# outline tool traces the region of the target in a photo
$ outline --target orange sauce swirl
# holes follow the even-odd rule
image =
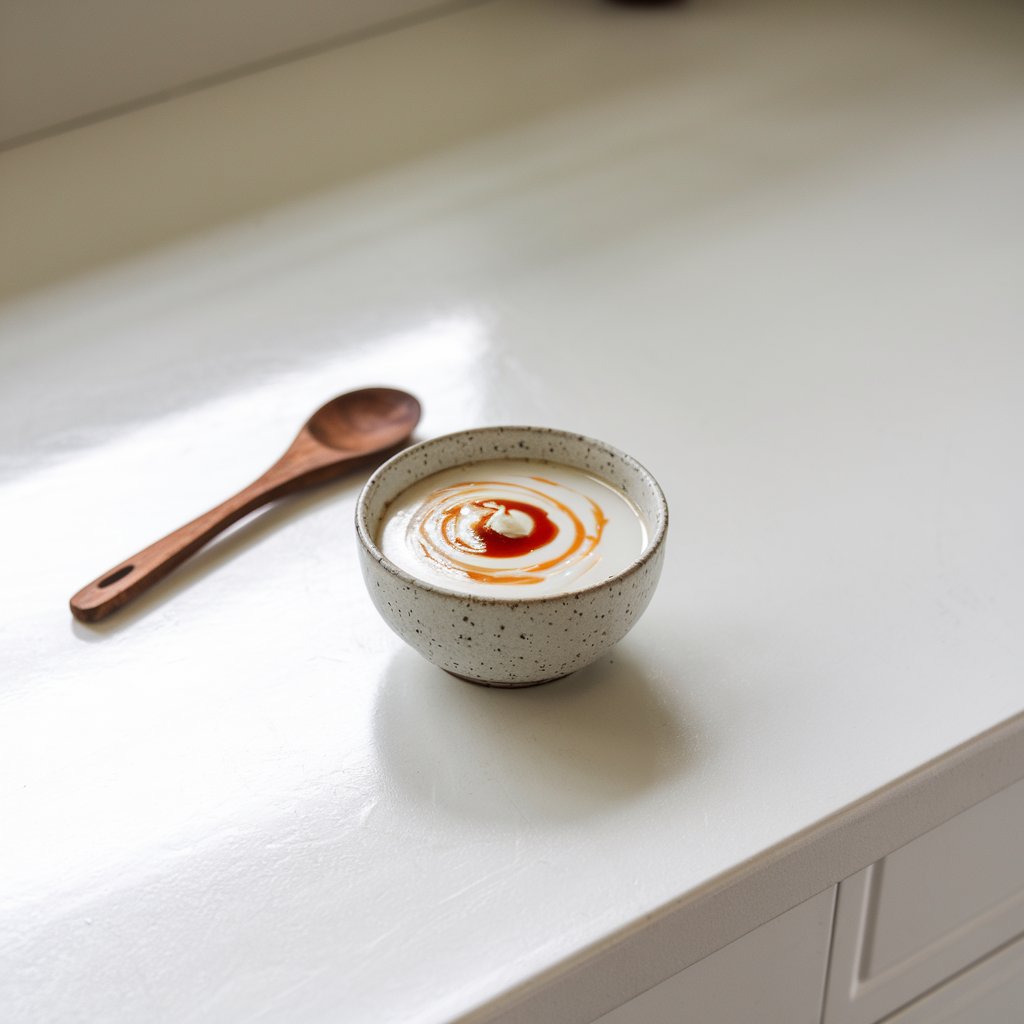
[[[569,488],[538,476],[530,478],[545,489],[506,481],[468,481],[434,491],[426,498],[410,522],[423,557],[450,574],[478,582],[517,585],[536,584],[583,561],[594,553],[608,520],[598,503],[583,495],[593,519],[589,529],[571,507],[545,490]],[[534,528],[524,537],[507,537],[490,528],[489,521],[501,507],[522,512],[531,518]],[[518,567],[501,564],[503,560],[538,552],[538,561]],[[568,530],[563,531],[548,512],[568,521]],[[508,498],[509,492],[522,494],[522,498]]]

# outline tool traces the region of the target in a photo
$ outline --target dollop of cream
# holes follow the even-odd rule
[[[531,516],[521,510],[515,509],[509,510],[498,502],[484,502],[482,506],[496,510],[487,518],[487,527],[493,531],[507,538],[528,537],[534,530],[534,522]]]

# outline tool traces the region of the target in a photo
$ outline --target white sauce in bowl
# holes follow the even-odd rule
[[[641,556],[648,543],[648,526],[639,510],[622,492],[598,476],[562,464],[531,460],[502,459],[468,464],[433,474],[407,488],[387,507],[377,541],[379,549],[398,567],[426,582],[454,591],[512,598],[554,595],[586,588],[621,572]]]

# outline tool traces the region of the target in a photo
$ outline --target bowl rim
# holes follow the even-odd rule
[[[577,432],[525,424],[498,424],[454,431],[423,440],[398,452],[377,468],[363,486],[356,501],[354,517],[357,537],[366,552],[391,576],[404,583],[437,595],[487,605],[506,607],[525,605],[532,606],[578,598],[614,586],[639,572],[663,546],[669,525],[669,508],[664,492],[656,478],[639,460],[606,442]],[[484,595],[442,587],[424,580],[400,568],[381,551],[371,536],[366,523],[367,496],[371,488],[400,461],[413,457],[425,448],[459,437],[498,433],[507,431],[522,431],[545,435],[552,435],[594,445],[637,470],[652,486],[657,504],[657,514],[652,535],[647,546],[636,559],[618,573],[586,587],[549,595],[508,597]],[[414,483],[433,473],[418,477]]]

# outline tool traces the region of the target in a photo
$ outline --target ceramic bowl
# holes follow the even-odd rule
[[[557,430],[525,426],[507,426],[476,429],[438,437],[405,449],[380,467],[367,482],[358,499],[355,519],[362,573],[373,603],[389,626],[428,661],[467,681],[502,687],[528,686],[560,678],[598,659],[627,633],[648,605],[661,573],[668,522],[667,502],[657,482],[639,462],[602,441]],[[641,510],[649,526],[649,544],[640,557],[620,573],[584,589],[548,596],[490,597],[445,589],[412,576],[385,557],[375,542],[388,505],[409,486],[431,474],[461,465],[499,458],[534,459],[560,463],[601,476],[621,490]]]

